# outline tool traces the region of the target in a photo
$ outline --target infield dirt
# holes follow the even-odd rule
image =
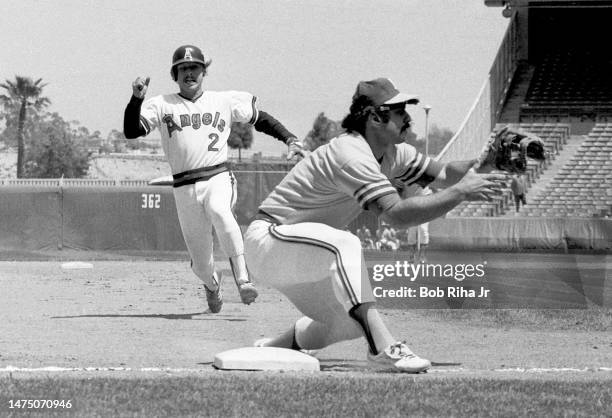
[[[186,260],[156,261],[154,260],[91,260],[92,269],[62,270],[64,260],[42,261],[0,261],[0,369],[60,367],[67,368],[127,368],[137,370],[149,368],[166,368],[199,371],[213,370],[211,364],[217,352],[249,345],[262,336],[272,336],[287,329],[301,314],[276,290],[260,286],[260,296],[254,304],[247,306],[241,304],[227,265],[223,264],[225,304],[220,314],[208,314],[202,285],[192,273]],[[569,368],[590,370],[609,375],[612,364],[612,319],[609,309],[595,310],[598,326],[568,328],[567,312],[562,324],[550,315],[535,323],[525,324],[515,321],[506,324],[490,319],[491,313],[486,310],[473,311],[468,316],[462,311],[403,310],[382,308],[381,312],[393,334],[399,339],[405,339],[416,353],[434,362],[433,371],[456,371],[489,373],[501,369]],[[329,346],[318,354],[323,371],[367,372],[365,340],[360,339]]]

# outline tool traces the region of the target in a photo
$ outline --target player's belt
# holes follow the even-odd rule
[[[258,220],[262,220],[275,224],[280,225],[278,224],[282,224],[272,216],[268,214],[264,211],[260,209],[256,214],[253,219],[253,221]]]
[[[173,174],[173,187],[178,187],[186,185],[193,184],[199,181],[204,181],[208,180],[214,176],[218,174],[229,170],[225,162],[218,165],[189,170],[177,174]]]

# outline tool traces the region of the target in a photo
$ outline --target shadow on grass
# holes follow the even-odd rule
[[[458,367],[462,365],[462,363],[458,362],[437,362],[431,361],[432,367]]]
[[[367,361],[348,361],[344,359],[325,359],[320,361],[320,370],[328,372],[342,372],[365,371],[375,373],[401,373],[399,370],[378,370],[374,368],[370,368]],[[463,363],[455,362],[432,362],[432,367],[460,367]]]
[[[247,320],[246,318],[239,318],[227,315],[216,315],[212,316],[208,310],[203,312],[179,314],[91,314],[83,315],[61,316],[54,316],[50,319],[65,319],[88,318],[149,318],[156,319],[179,320],[219,320],[233,322],[243,322]]]
[[[343,372],[362,371],[367,369],[367,361],[349,361],[345,359],[325,359],[320,361],[320,370],[330,372]]]

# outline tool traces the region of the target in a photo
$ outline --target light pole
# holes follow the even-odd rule
[[[424,105],[423,107],[425,111],[425,155],[428,156],[429,154],[429,111],[433,108],[429,105]],[[416,235],[417,243],[416,252],[415,256],[418,256],[421,260],[421,229],[420,225],[416,225]],[[416,257],[415,260],[416,262]]]
[[[428,105],[424,105],[425,115],[425,155],[427,156],[429,153],[429,111],[430,111],[432,107]]]

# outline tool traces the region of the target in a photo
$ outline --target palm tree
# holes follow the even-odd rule
[[[0,103],[8,110],[15,112],[19,110],[17,133],[18,156],[17,163],[17,178],[22,178],[24,173],[25,150],[24,139],[24,128],[27,115],[27,109],[30,107],[38,111],[48,106],[51,102],[48,98],[42,96],[42,89],[47,85],[42,83],[42,78],[34,81],[29,77],[16,76],[15,81],[8,80],[0,86],[7,91],[8,95],[0,95]]]

